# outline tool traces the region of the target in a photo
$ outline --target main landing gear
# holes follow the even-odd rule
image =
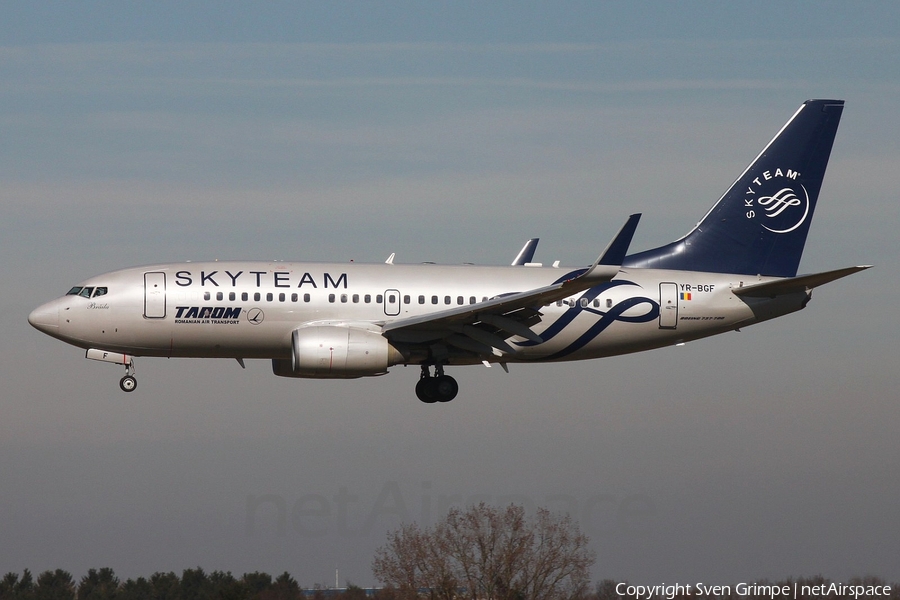
[[[443,366],[439,364],[434,366],[435,370],[434,375],[431,375],[429,371],[429,365],[422,365],[420,379],[416,385],[416,395],[423,403],[449,402],[455,398],[459,389],[457,382],[453,377],[444,374]]]

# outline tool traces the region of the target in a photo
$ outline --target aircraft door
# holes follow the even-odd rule
[[[400,294],[398,290],[390,289],[385,291],[384,296],[384,311],[387,316],[396,316],[400,314],[401,306]]]
[[[144,274],[144,317],[154,319],[165,318],[166,314],[166,277],[164,272],[148,272]]]
[[[674,329],[677,327],[678,313],[678,288],[676,283],[660,283],[659,287],[660,291],[659,329]]]

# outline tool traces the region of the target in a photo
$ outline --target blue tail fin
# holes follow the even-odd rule
[[[681,239],[661,247],[628,256],[622,266],[788,277],[796,275],[843,107],[842,100],[809,100],[804,104],[691,232]]]

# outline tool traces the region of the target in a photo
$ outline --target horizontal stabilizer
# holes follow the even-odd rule
[[[800,292],[805,292],[814,288],[858,272],[868,269],[872,265],[863,265],[814,274],[800,276],[761,283],[732,289],[733,293],[738,296],[755,297],[771,297]]]

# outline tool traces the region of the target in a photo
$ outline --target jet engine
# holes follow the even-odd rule
[[[292,332],[291,347],[291,359],[273,359],[273,372],[277,376],[307,378],[355,378],[385,374],[389,366],[404,362],[403,356],[379,332],[361,328],[332,325],[303,326]]]

